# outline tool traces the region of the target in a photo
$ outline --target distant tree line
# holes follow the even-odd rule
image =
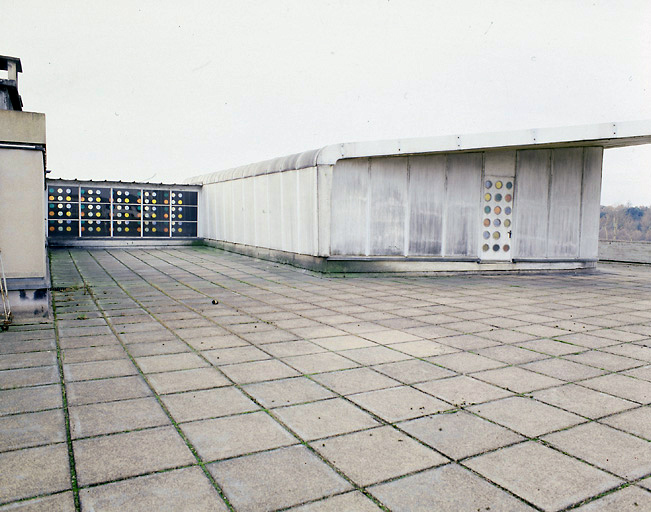
[[[651,241],[651,207],[633,206],[629,205],[609,206],[600,206],[600,227],[599,238],[605,240],[644,241]]]

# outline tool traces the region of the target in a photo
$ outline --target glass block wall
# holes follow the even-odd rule
[[[197,224],[198,192],[194,190],[186,190],[178,188],[138,188],[134,186],[97,186],[93,184],[73,185],[50,181],[47,185],[47,221],[48,237],[101,237],[158,237],[197,237]]]

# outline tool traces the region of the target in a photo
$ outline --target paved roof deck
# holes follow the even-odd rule
[[[564,510],[586,502],[574,510],[650,510],[651,498],[651,266],[602,265],[596,274],[329,278],[207,247],[162,250],[52,251],[55,324],[17,326],[0,335],[0,510],[76,510],[118,510],[359,511]]]

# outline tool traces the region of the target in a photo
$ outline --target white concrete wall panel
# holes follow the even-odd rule
[[[477,256],[477,238],[479,234],[479,210],[481,189],[482,153],[463,153],[461,154],[448,154],[447,159],[447,184],[445,212],[446,216],[444,233],[444,256]]]
[[[516,191],[514,195],[514,253],[514,258],[545,258],[547,249],[548,213],[548,206],[550,175],[550,162],[551,154],[550,150],[523,150],[518,152],[515,185],[516,183]]]
[[[247,181],[246,186],[251,180],[253,183],[255,202],[254,200],[255,207],[254,214],[255,212],[254,224],[255,230],[254,245],[261,247],[270,247],[269,228],[269,208],[268,185],[268,175],[261,175]]]
[[[583,152],[583,148],[562,148],[553,150],[549,211],[549,219],[547,257],[552,258],[577,258],[579,253],[581,199]]]
[[[318,241],[318,256],[330,256],[331,207],[332,181],[333,170],[334,166],[328,165],[323,165],[317,167],[317,217],[318,229],[317,233]]]
[[[303,254],[316,255],[317,249],[317,237],[318,233],[317,216],[316,168],[306,168],[298,171],[298,195],[299,199],[298,204],[299,210],[298,214],[299,222],[299,245],[293,252],[297,252]]]
[[[371,159],[370,166],[370,211],[369,234],[369,255],[403,255],[405,246],[406,213],[408,196],[408,160],[405,156],[400,158],[387,158]]]
[[[233,200],[232,204],[233,210],[233,239],[235,243],[248,243],[247,229],[245,219],[246,219],[245,202],[243,180],[233,181],[233,189],[232,194]]]
[[[515,177],[516,150],[505,150],[503,151],[488,151],[484,153],[484,174],[487,176],[492,176]]]
[[[268,207],[269,233],[268,240],[270,249],[282,250],[282,202],[281,173],[268,175],[267,189],[268,200]]]
[[[198,220],[199,218],[197,233],[199,237],[205,237],[217,231],[216,221],[218,217],[216,211],[218,207],[218,199],[215,194],[219,191],[218,187],[203,187],[199,193]]]
[[[368,210],[369,178],[369,159],[340,160],[334,168],[332,185],[331,214],[331,254],[336,255],[367,255],[367,242],[369,214]]]
[[[409,157],[409,247],[408,245],[409,255],[420,256],[442,256],[443,221],[443,212],[445,197],[446,155],[428,155]]]
[[[588,147],[584,149],[584,163],[583,167],[581,227],[580,257],[586,259],[593,259],[597,258],[599,249],[599,242],[598,238],[599,232],[600,208],[601,187],[603,152],[603,148],[597,147]]]
[[[222,198],[223,202],[222,209],[222,229],[221,236],[214,237],[217,239],[234,241],[234,231],[233,227],[234,223],[233,206],[233,182],[224,182],[222,189]]]
[[[298,171],[289,171],[281,174],[282,178],[281,182],[282,190],[282,250],[290,252],[296,252],[299,237],[298,232],[299,228],[298,209],[297,205],[298,201]]]

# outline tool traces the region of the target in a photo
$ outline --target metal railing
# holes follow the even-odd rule
[[[4,331],[8,330],[10,324],[12,323],[13,317],[10,306],[9,301],[8,291],[1,250],[0,253],[0,295],[2,302],[3,309],[2,310],[2,318],[0,318],[0,331]]]

